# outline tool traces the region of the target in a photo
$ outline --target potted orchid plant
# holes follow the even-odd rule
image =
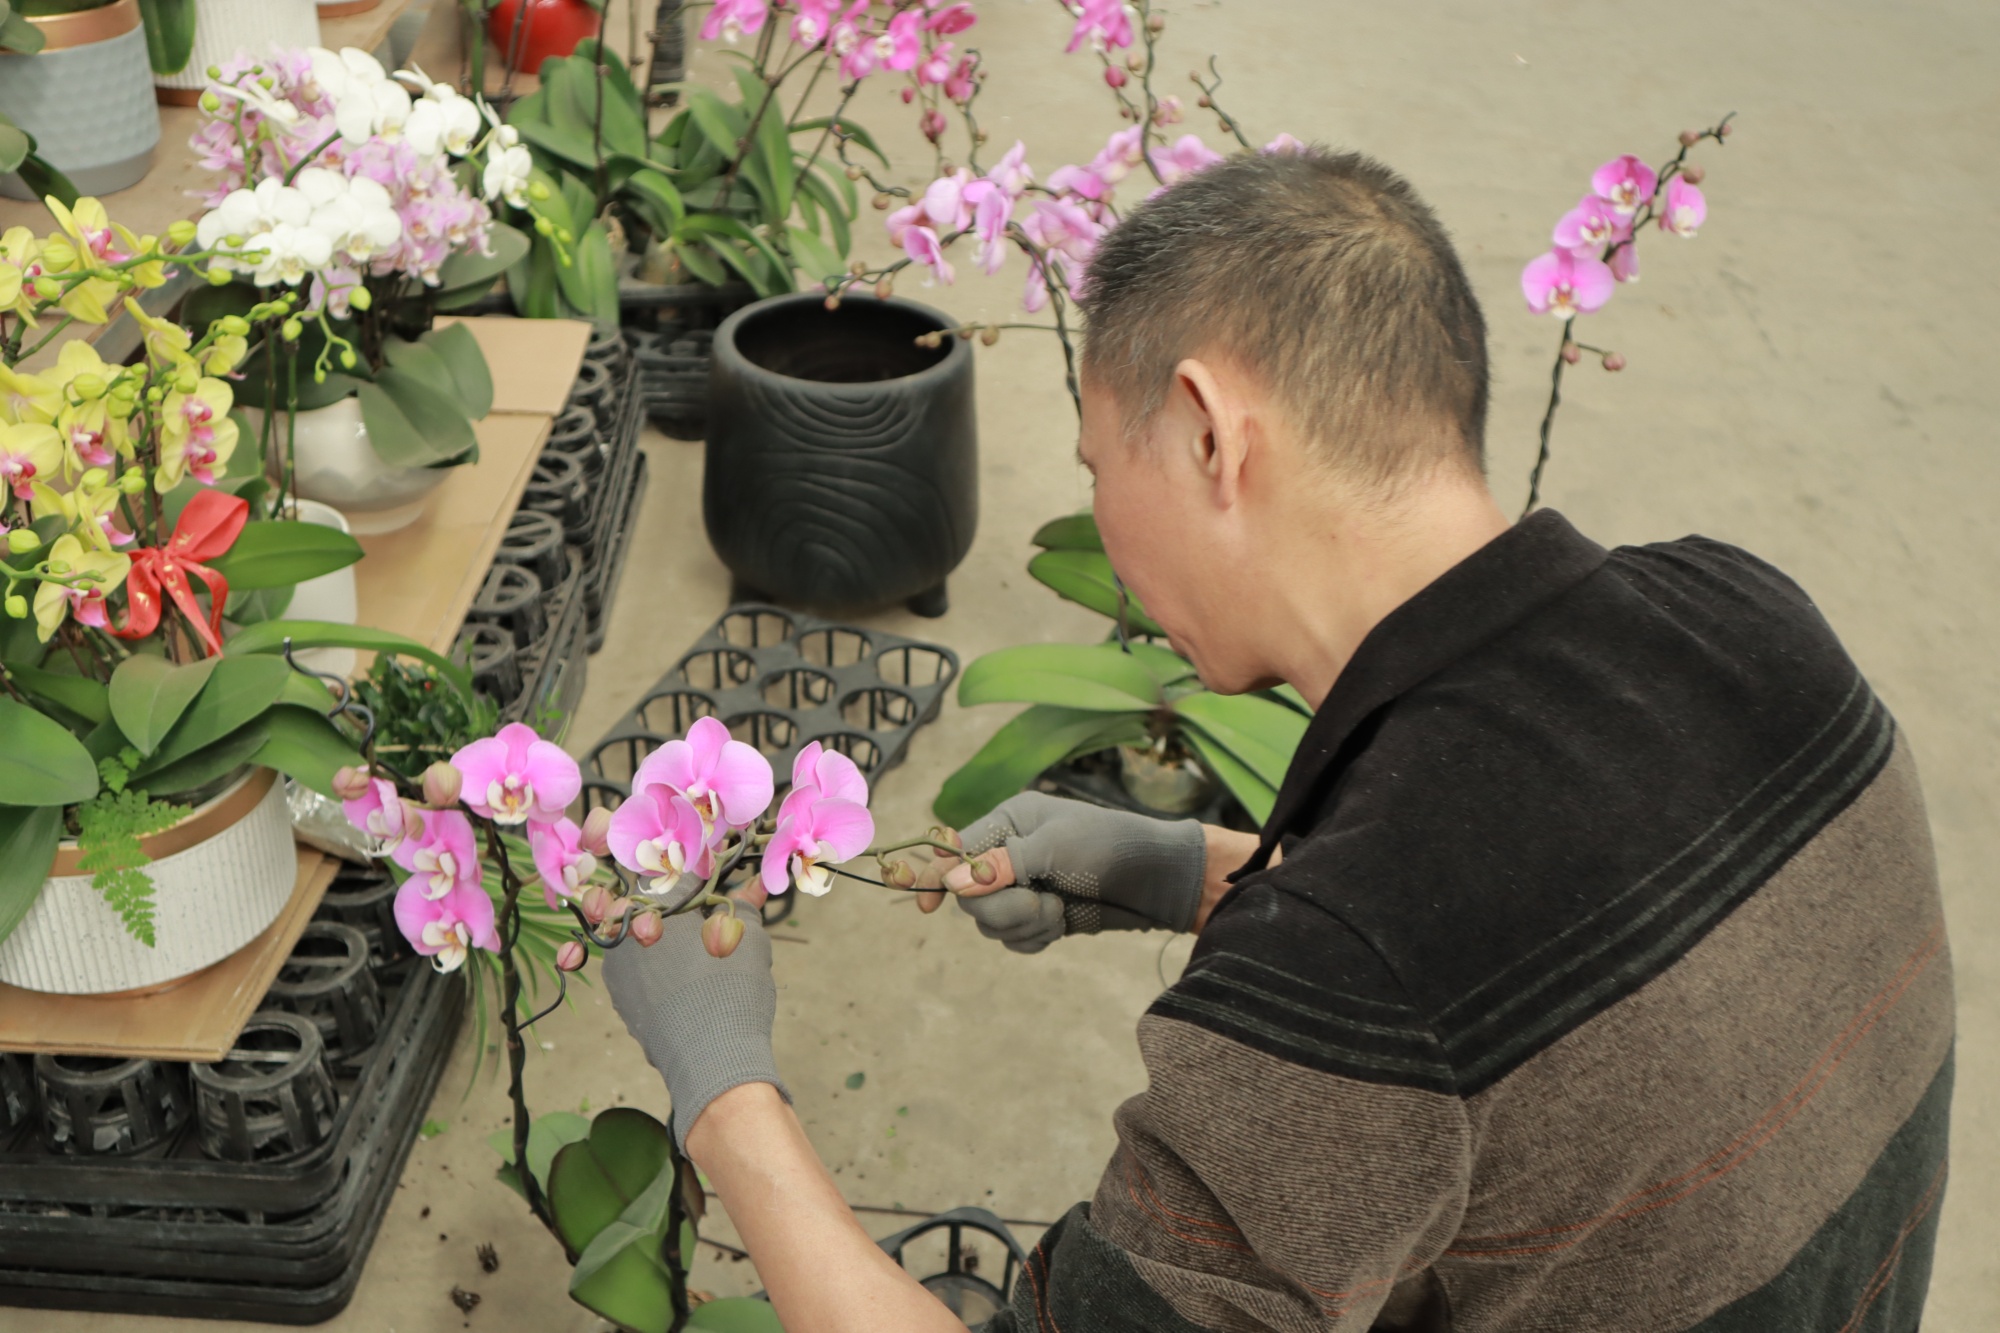
[[[218,173],[195,231],[217,285],[189,297],[187,315],[195,322],[243,312],[279,291],[299,297],[288,337],[245,362],[239,399],[260,412],[287,408],[298,414],[294,447],[285,464],[299,494],[341,510],[358,533],[387,531],[413,520],[448,467],[477,461],[473,423],[491,407],[491,377],[471,332],[460,325],[433,328],[435,316],[476,301],[527,248],[526,238],[493,217],[489,202],[517,192],[526,183],[511,176],[515,138],[487,106],[413,70],[391,75],[363,51],[284,50],[215,67],[200,103],[206,119],[192,140],[203,165]]]
[[[495,973],[514,1119],[495,1141],[504,1159],[500,1175],[559,1241],[573,1264],[572,1298],[624,1329],[660,1333],[678,1329],[777,1330],[776,1318],[760,1300],[724,1300],[692,1305],[686,1279],[702,1211],[703,1189],[663,1123],[636,1108],[614,1108],[589,1119],[569,1112],[533,1117],[525,1090],[526,1029],[563,1002],[567,976],[587,967],[592,951],[658,942],[666,916],[701,911],[703,947],[718,957],[731,954],[743,936],[742,903],[725,888],[753,874],[761,892],[823,894],[875,837],[867,782],[851,759],[811,742],[794,757],[787,791],[772,812],[777,783],[770,761],[711,717],[653,751],[636,772],[630,797],[615,809],[595,809],[579,824],[571,815],[584,787],[578,764],[559,747],[519,722],[472,741],[410,782],[382,765],[346,767],[333,779],[350,820],[399,878],[394,917],[410,946],[444,972]],[[531,1014],[524,992],[524,961],[545,909],[567,916],[573,927],[551,955],[562,986],[551,1003]],[[906,863],[889,861],[877,884],[908,889],[916,880]]]
[[[255,346],[282,341],[296,317],[289,293],[194,329],[146,315],[132,296],[165,283],[173,267],[206,262],[186,222],[161,239],[115,225],[95,198],[71,208],[49,198],[57,229],[41,237],[20,226],[0,235],[0,564],[0,944],[0,980],[43,991],[102,992],[166,983],[226,956],[265,930],[291,896],[295,869],[283,777],[324,792],[355,749],[327,685],[290,665],[290,650],[339,645],[428,653],[393,636],[307,622],[253,621],[258,602],[361,558],[353,539],[325,527],[285,520],[287,501],[234,414],[234,377]],[[121,306],[144,330],[143,356],[131,365],[109,365],[77,330],[106,323]]]

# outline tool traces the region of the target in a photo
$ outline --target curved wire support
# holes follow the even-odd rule
[[[629,921],[629,913],[621,919],[619,933],[608,937],[597,934],[594,926],[583,913],[579,905],[573,900],[565,899],[565,905],[578,922],[579,936],[589,944],[605,950],[617,947],[630,937]]]
[[[568,973],[557,970],[558,992],[553,1002],[543,1009],[520,1023],[519,1027],[523,1030],[531,1027],[541,1019],[551,1014],[565,1002],[567,993],[567,983]]]
[[[376,722],[372,710],[357,701],[350,682],[346,679],[330,673],[315,671],[300,664],[295,659],[292,639],[288,635],[282,642],[282,657],[290,669],[321,682],[337,700],[336,707],[326,714],[329,721],[345,716],[359,718],[362,724],[363,734],[358,748],[365,753],[370,750],[376,729]]]

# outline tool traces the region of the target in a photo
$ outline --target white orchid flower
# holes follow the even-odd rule
[[[213,82],[210,89],[219,95],[238,100],[267,119],[285,127],[295,126],[301,118],[301,112],[291,101],[275,97],[270,91],[253,82],[245,86]]]
[[[533,160],[528,148],[516,145],[502,148],[490,154],[483,175],[484,196],[488,201],[503,197],[509,205],[518,208],[527,208],[527,190],[530,183]]]

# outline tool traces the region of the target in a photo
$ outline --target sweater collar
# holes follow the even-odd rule
[[[1515,626],[1595,572],[1607,560],[1607,550],[1582,535],[1555,510],[1539,509],[1454,566],[1382,619],[1361,642],[1311,721],[1290,764],[1254,856],[1231,879],[1265,868],[1284,834],[1305,832],[1298,824],[1353,756],[1343,752],[1349,739],[1371,715],[1440,670]]]

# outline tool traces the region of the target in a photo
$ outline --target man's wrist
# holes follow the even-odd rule
[[[1206,848],[1203,887],[1192,930],[1197,935],[1204,929],[1214,909],[1233,886],[1227,877],[1251,858],[1259,843],[1259,835],[1204,824],[1203,829]],[[1274,853],[1273,864],[1278,859]]]
[[[771,1117],[786,1114],[787,1102],[779,1089],[770,1082],[754,1081],[739,1084],[716,1095],[697,1115],[685,1134],[684,1151],[699,1166],[712,1157],[729,1151],[729,1144],[744,1132],[757,1133],[759,1125],[768,1124]]]

